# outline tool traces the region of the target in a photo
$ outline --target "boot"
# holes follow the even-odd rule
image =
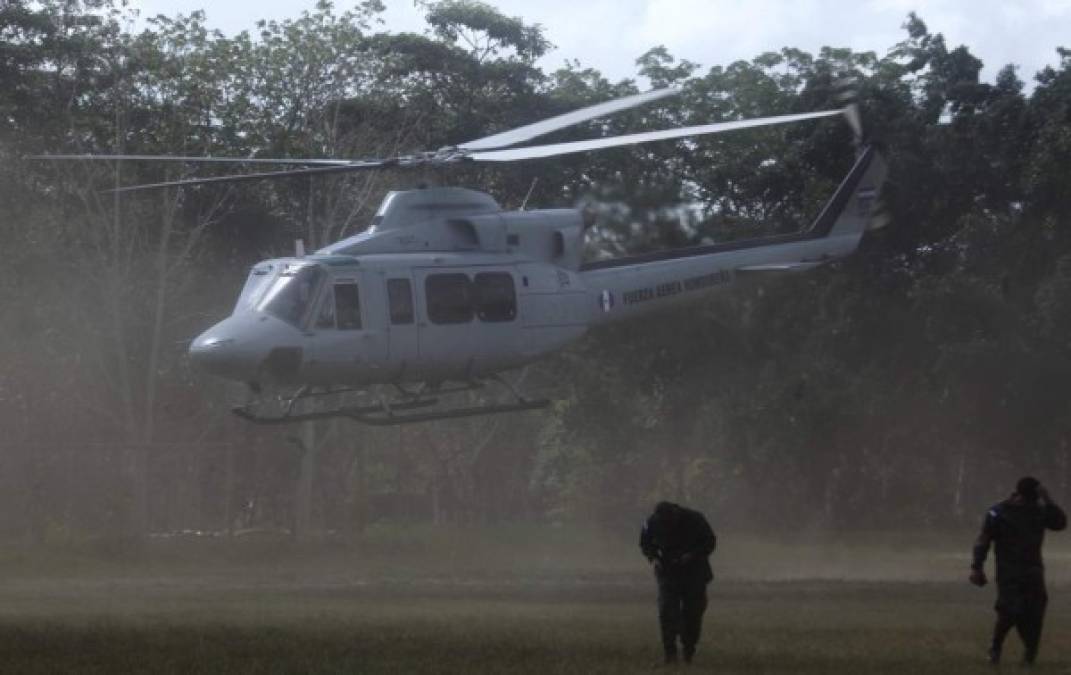
[[[678,653],[675,646],[671,649],[666,649],[664,655],[664,659],[663,663],[668,666],[676,665],[678,662]]]
[[[692,662],[695,652],[695,645],[685,645],[683,649],[683,658],[684,662],[689,664]]]
[[[1000,648],[992,647],[987,651],[987,659],[988,663],[995,666],[1000,664],[1001,652]]]

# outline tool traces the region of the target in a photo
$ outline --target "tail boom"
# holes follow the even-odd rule
[[[854,166],[813,224],[799,233],[645,254],[589,263],[582,266],[580,272],[597,308],[592,323],[599,323],[628,318],[652,309],[693,298],[701,292],[729,286],[743,276],[754,276],[767,273],[804,271],[848,255],[855,251],[870,222],[872,211],[886,174],[885,161],[873,148],[867,147],[860,153]]]

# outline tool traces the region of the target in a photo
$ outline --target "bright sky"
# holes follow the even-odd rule
[[[901,27],[909,11],[916,11],[932,32],[943,33],[950,48],[964,44],[985,63],[983,78],[990,81],[1006,62],[1020,65],[1019,76],[1030,85],[1035,72],[1047,64],[1057,65],[1056,46],[1071,47],[1071,0],[488,0],[504,13],[545,27],[548,38],[558,47],[540,64],[550,71],[567,60],[579,59],[582,65],[594,67],[613,79],[635,76],[634,60],[652,46],[665,45],[674,56],[697,62],[706,67],[754,57],[762,52],[792,45],[814,53],[823,45],[846,47],[883,52],[907,36]],[[315,4],[315,0],[215,0],[131,0],[144,16],[160,13],[171,15],[205,8],[209,24],[229,34],[254,27],[256,19],[295,17]],[[384,0],[386,28],[394,32],[423,31],[424,23],[412,0]],[[339,11],[353,5],[345,0],[335,0]]]

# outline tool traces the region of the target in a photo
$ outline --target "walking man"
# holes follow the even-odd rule
[[[640,549],[653,566],[658,586],[658,607],[661,632],[666,664],[672,664],[678,661],[678,636],[685,661],[691,663],[701,631],[702,617],[707,605],[706,587],[713,577],[708,558],[716,547],[716,537],[705,517],[700,512],[669,502],[660,502],[644,525],[640,537]]]
[[[1018,481],[1015,491],[1010,497],[991,508],[987,513],[973,551],[970,582],[980,587],[987,583],[984,567],[990,544],[994,546],[996,560],[997,600],[995,606],[997,617],[989,653],[990,663],[999,663],[1004,639],[1012,627],[1016,627],[1024,646],[1024,664],[1031,665],[1036,659],[1047,601],[1041,550],[1045,529],[1057,531],[1065,529],[1067,522],[1065,512],[1053,502],[1047,491],[1034,477],[1024,477]]]

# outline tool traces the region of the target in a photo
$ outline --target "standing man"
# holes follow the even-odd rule
[[[970,582],[980,587],[988,583],[983,567],[991,542],[995,550],[998,593],[996,605],[997,619],[989,652],[990,663],[999,663],[1004,639],[1012,627],[1016,627],[1024,645],[1024,664],[1031,665],[1036,659],[1047,601],[1041,552],[1045,529],[1065,530],[1067,519],[1064,511],[1052,501],[1046,489],[1034,477],[1024,477],[1018,481],[1014,494],[988,511],[973,551]]]
[[[701,631],[702,617],[707,605],[706,586],[713,578],[708,558],[716,548],[716,537],[706,519],[700,512],[669,502],[659,502],[643,527],[640,538],[640,550],[653,565],[658,585],[658,604],[660,625],[666,664],[676,663],[678,659],[677,637],[679,636],[685,662],[691,662]]]

